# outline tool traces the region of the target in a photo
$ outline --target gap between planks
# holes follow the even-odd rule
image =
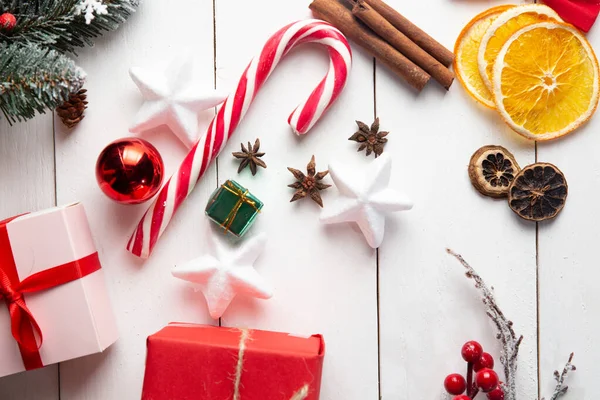
[[[382,400],[381,387],[381,337],[380,333],[381,329],[380,304],[380,275],[379,252],[379,247],[376,250],[376,296],[377,318],[377,370],[378,392],[378,399]],[[373,58],[373,107],[374,119],[377,119],[377,93],[376,89],[377,85],[376,75],[377,77],[377,62],[375,58]]]
[[[213,87],[216,91],[217,87],[217,30],[216,7],[216,0],[212,0],[213,24]],[[215,161],[216,176],[215,189],[217,189],[219,185],[219,163],[220,159],[218,155]],[[222,325],[222,319],[223,318],[219,317],[218,322],[218,326],[221,327]],[[214,107],[214,111],[215,117],[217,114],[217,107]]]
[[[51,119],[52,127],[52,134],[53,158],[53,162],[54,194],[54,207],[58,206],[58,201],[57,168],[56,140],[56,124],[55,126],[56,118],[56,113],[52,110],[52,121]],[[61,363],[57,363],[57,368],[58,394],[58,400],[61,400],[61,376],[60,371],[61,367]]]
[[[537,365],[537,380],[538,398],[541,398],[541,359],[540,352],[541,348],[540,331],[540,291],[539,268],[539,222],[536,222],[535,237],[535,250],[536,272],[536,319]],[[538,142],[534,141],[534,148],[535,162],[538,163]],[[538,0],[534,0],[534,3],[538,3]]]

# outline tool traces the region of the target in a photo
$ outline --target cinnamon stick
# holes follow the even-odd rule
[[[356,0],[352,11],[353,15],[361,20],[387,42],[404,55],[428,73],[448,91],[454,79],[454,74],[437,60],[424,50],[417,45],[385,19],[376,11],[363,0]]]
[[[352,16],[352,11],[341,4],[336,0],[314,0],[309,7],[315,16],[330,23],[340,30],[343,34],[358,44],[387,66],[395,73],[403,78],[412,86],[419,91],[422,90],[425,85],[429,80],[431,76],[391,46],[378,36],[366,26]]]
[[[454,59],[454,54],[398,12],[381,0],[366,0],[367,3],[385,19],[410,39],[416,44],[427,52],[445,66],[450,66]]]

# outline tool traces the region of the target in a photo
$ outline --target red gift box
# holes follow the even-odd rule
[[[319,395],[325,343],[320,335],[305,337],[276,332],[187,324],[172,323],[147,339],[146,369],[141,400],[183,400],[187,399],[202,400],[319,400]]]

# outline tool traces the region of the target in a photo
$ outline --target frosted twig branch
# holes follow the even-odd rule
[[[572,364],[572,360],[575,354],[571,353],[567,363],[560,374],[558,371],[554,371],[554,376],[557,383],[556,388],[555,386],[554,392],[550,400],[556,400],[563,395],[567,393],[568,387],[564,383],[569,372],[576,370],[576,367]],[[544,400],[544,398],[540,399]]]
[[[504,400],[516,400],[516,381],[517,359],[519,348],[523,338],[522,334],[518,338],[514,331],[512,322],[508,320],[498,306],[492,292],[478,273],[464,260],[462,256],[447,248],[448,253],[453,256],[465,267],[467,277],[474,280],[476,288],[480,290],[487,314],[494,323],[498,330],[497,339],[501,341],[502,347],[500,360],[504,367],[505,381],[502,387],[505,395]],[[573,353],[571,354],[568,361],[561,373],[555,370],[554,375],[557,384],[550,400],[556,400],[567,392],[568,388],[564,383],[569,372],[576,369],[572,363]]]
[[[447,248],[447,252],[456,258],[467,270],[466,275],[469,279],[473,279],[475,283],[475,287],[481,292],[486,311],[486,313],[496,326],[498,331],[497,338],[501,342],[502,346],[500,360],[504,368],[505,380],[503,387],[505,395],[505,400],[516,400],[516,381],[517,359],[519,348],[524,336],[517,337],[514,331],[512,321],[508,320],[498,306],[494,297],[493,293],[476,271],[458,254]]]

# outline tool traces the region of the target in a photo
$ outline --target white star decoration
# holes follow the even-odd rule
[[[180,140],[189,148],[196,142],[200,135],[198,117],[200,112],[216,106],[224,101],[226,95],[214,90],[203,90],[206,86],[199,81],[192,57],[186,54],[175,57],[168,69],[161,73],[153,72],[143,69],[134,67],[130,69],[130,76],[139,89],[145,101],[136,116],[133,124],[130,128],[131,132],[137,133],[163,125],[167,125]]]
[[[394,190],[388,188],[391,172],[391,159],[386,153],[377,158],[366,168],[358,168],[352,172],[347,166],[330,165],[329,170],[335,185],[339,191],[340,196],[330,205],[323,210],[320,218],[322,222],[329,224],[347,222],[356,222],[364,235],[369,245],[373,248],[379,247],[383,240],[385,228],[385,218],[388,213],[411,209],[413,205],[407,196]]]
[[[210,228],[208,243],[209,253],[202,256],[183,265],[175,267],[172,272],[173,276],[197,284],[205,296],[211,317],[215,319],[220,318],[236,295],[244,295],[268,300],[272,295],[272,289],[254,269],[253,264],[265,248],[266,240],[266,235],[263,233],[243,241],[236,247],[224,243],[226,236]]]

